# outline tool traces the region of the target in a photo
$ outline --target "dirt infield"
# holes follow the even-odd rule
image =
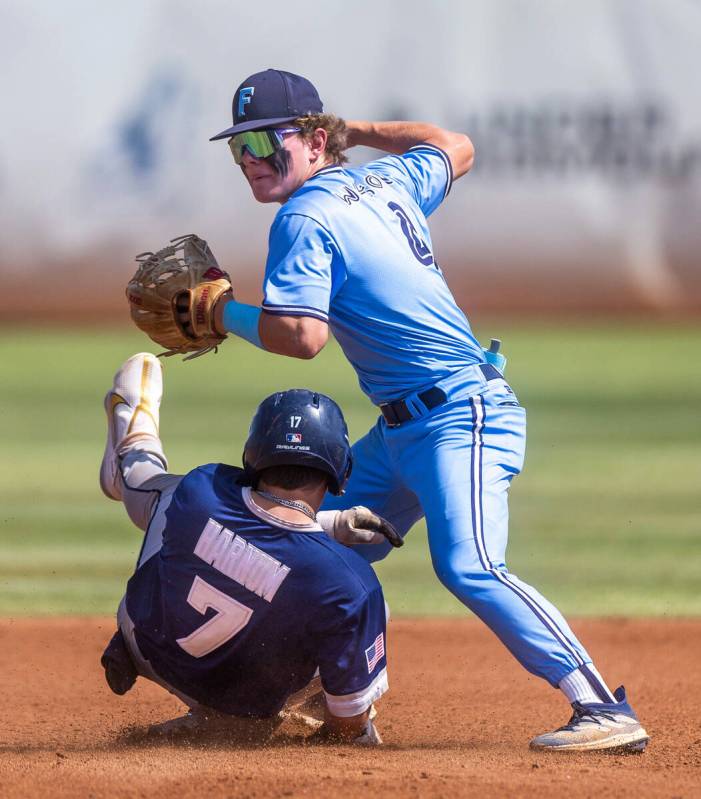
[[[134,731],[182,713],[182,704],[159,688],[142,681],[123,699],[109,693],[98,665],[99,656],[113,629],[109,619],[0,620],[0,672],[2,676],[3,718],[0,736],[0,797],[257,797],[419,797],[492,796],[587,797],[701,797],[701,621],[579,621],[573,626],[594,654],[603,673],[627,684],[631,698],[653,740],[646,752],[640,756],[539,754],[528,751],[528,737],[565,722],[569,711],[561,695],[525,672],[508,655],[488,630],[473,620],[396,620],[389,625],[390,693],[380,702],[378,724],[386,744],[378,750],[303,745],[299,733],[281,728],[271,746],[192,745],[134,742]]]

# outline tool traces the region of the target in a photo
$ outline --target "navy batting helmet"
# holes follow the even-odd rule
[[[304,466],[322,471],[329,476],[329,490],[335,495],[341,494],[352,470],[352,458],[346,423],[338,405],[327,396],[305,389],[293,389],[271,395],[261,402],[253,418],[244,450],[243,459],[246,479],[254,484],[259,474],[266,468],[284,465]]]

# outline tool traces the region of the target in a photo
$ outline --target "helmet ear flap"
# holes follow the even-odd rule
[[[247,465],[244,460],[244,467],[243,472],[238,479],[237,483],[243,486],[247,486],[255,489],[257,481],[257,476],[256,472]]]
[[[334,495],[340,496],[345,493],[345,488],[352,472],[353,466],[353,459],[351,451],[349,451],[346,467],[340,482],[334,482],[333,489],[329,488]]]

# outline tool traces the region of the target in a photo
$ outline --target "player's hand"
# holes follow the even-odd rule
[[[334,518],[333,531],[333,537],[342,544],[349,546],[360,544],[379,544],[388,541],[394,547],[400,547],[405,543],[392,524],[380,516],[363,506],[355,506],[348,509],[338,512]]]
[[[311,735],[306,737],[304,741],[305,744],[328,744],[333,745],[344,744],[351,744],[363,746],[377,746],[382,744],[383,740],[374,724],[371,720],[365,720],[360,728],[349,727],[345,729],[332,726],[332,722],[327,721]]]

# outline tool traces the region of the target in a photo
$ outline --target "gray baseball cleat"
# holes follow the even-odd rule
[[[575,701],[572,705],[574,713],[569,722],[555,731],[537,736],[530,743],[530,749],[542,751],[589,751],[612,750],[619,752],[641,753],[645,748],[649,738],[632,708],[627,702],[624,687],[620,686],[614,693],[616,703],[600,703],[582,704]]]
[[[159,437],[159,409],[163,389],[161,364],[157,357],[149,353],[139,353],[129,358],[115,374],[112,386],[105,396],[104,404],[108,426],[106,446],[100,469],[100,486],[105,496],[117,500],[122,500],[122,485],[119,473],[119,458],[128,449],[140,449],[152,453],[161,460],[167,469],[167,463]]]

